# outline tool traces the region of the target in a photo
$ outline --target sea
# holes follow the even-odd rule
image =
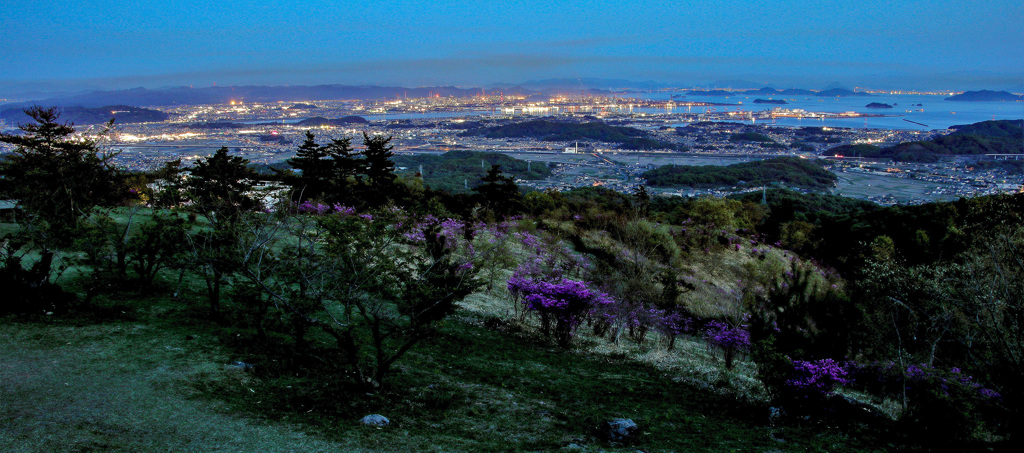
[[[951,95],[893,94],[877,94],[869,96],[833,97],[742,95],[725,97],[719,96],[686,96],[673,99],[678,102],[706,102],[732,105],[709,107],[675,107],[674,111],[701,113],[708,111],[755,111],[771,110],[777,107],[788,109],[802,109],[809,112],[827,112],[831,113],[854,112],[866,114],[885,115],[880,117],[820,119],[777,118],[767,123],[782,126],[820,126],[858,128],[915,130],[942,130],[954,125],[970,124],[990,120],[1011,120],[1024,118],[1024,102],[999,102],[953,101],[944,100]],[[673,93],[640,93],[643,99],[668,101]],[[754,99],[779,99],[787,101],[787,105],[765,104],[755,104]],[[867,108],[868,103],[879,103],[893,105],[892,109]],[[662,109],[634,109],[648,113],[672,113]],[[759,120],[753,124],[765,124]]]
[[[1024,102],[992,102],[946,101],[950,94],[936,95],[908,94],[877,94],[869,96],[836,97],[741,95],[725,97],[717,96],[689,96],[672,98],[672,92],[642,92],[622,94],[616,97],[646,100],[727,104],[711,106],[678,106],[670,109],[656,108],[623,107],[618,112],[664,116],[670,121],[677,114],[681,120],[693,114],[732,111],[769,111],[775,108],[802,109],[808,112],[821,112],[834,113],[853,112],[883,116],[820,119],[796,118],[777,118],[773,120],[756,120],[753,124],[787,126],[821,126],[855,128],[913,130],[944,130],[954,125],[970,124],[988,120],[1011,120],[1024,118]],[[439,120],[494,115],[491,109],[470,110],[434,112],[411,112],[359,115],[373,122],[406,119],[434,119]],[[787,105],[755,104],[754,99],[784,99]],[[870,102],[892,105],[891,109],[866,108]],[[282,123],[295,123],[304,118],[283,120]],[[267,121],[249,121],[254,124]],[[524,114],[524,118],[536,117]],[[672,123],[681,126],[687,123]]]

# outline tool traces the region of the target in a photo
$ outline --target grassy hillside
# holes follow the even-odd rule
[[[492,291],[480,290],[464,300],[438,331],[424,340],[399,362],[387,387],[369,392],[355,389],[328,359],[338,353],[321,342],[322,334],[311,331],[306,347],[294,344],[281,324],[263,339],[242,318],[211,319],[203,303],[205,288],[199,275],[188,272],[178,298],[168,296],[176,290],[177,272],[162,272],[155,287],[111,287],[65,316],[39,315],[0,318],[0,431],[8,451],[225,451],[544,451],[564,449],[590,451],[719,451],[723,449],[796,451],[883,450],[879,435],[855,426],[837,430],[812,424],[771,425],[763,388],[755,376],[756,366],[743,354],[731,370],[723,366],[721,352],[707,345],[699,332],[680,336],[671,350],[666,349],[667,338],[655,332],[615,342],[582,326],[569,349],[559,348],[539,333],[539,320],[510,299],[502,284],[520,261],[533,256],[527,235],[506,244],[512,260],[481,273],[495,272],[499,282]],[[786,267],[784,250],[756,254],[750,244],[695,255],[685,268],[693,289],[681,302],[703,316],[722,316],[736,311],[736,282],[767,263]],[[666,228],[643,222],[610,231],[596,228],[592,218],[581,231],[570,222],[544,224],[556,237],[577,235],[585,248],[622,254],[638,236],[666,234]],[[615,416],[635,420],[644,431],[637,444],[623,445],[601,440],[596,426]],[[244,285],[236,279],[223,308],[225,313],[249,314]],[[373,412],[390,417],[391,426],[381,429],[359,425],[360,418]],[[66,281],[66,288],[80,293],[89,279],[86,267]],[[512,227],[512,231],[534,232],[530,221]]]

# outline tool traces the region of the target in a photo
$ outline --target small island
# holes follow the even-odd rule
[[[893,105],[891,105],[883,103],[871,102],[873,103],[870,103],[865,106],[866,108],[881,109],[889,109],[893,108]]]
[[[772,104],[783,105],[788,104],[785,100],[779,99],[780,100],[770,99],[756,99],[752,103],[759,104]]]

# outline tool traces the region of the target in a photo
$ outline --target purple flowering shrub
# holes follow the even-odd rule
[[[601,292],[593,289],[585,282],[567,279],[562,279],[552,282],[521,276],[513,276],[508,283],[508,288],[513,297],[521,302],[528,311],[540,314],[543,334],[547,337],[554,335],[559,345],[568,348],[574,331],[586,317],[590,315],[597,307],[614,303],[609,297]]]
[[[343,206],[339,204],[328,205],[320,202],[310,201],[307,200],[297,204],[294,208],[297,213],[302,214],[318,216],[333,214],[337,214],[343,216],[351,215],[355,213],[355,208],[351,207]]]
[[[793,367],[792,378],[785,382],[795,396],[805,399],[813,399],[818,400],[823,399],[831,394],[837,386],[844,386],[852,382],[847,371],[843,366],[832,359],[826,359],[811,361],[796,360],[792,362]]]
[[[447,218],[442,219],[432,215],[415,218],[407,216],[398,220],[392,227],[400,231],[402,238],[409,244],[422,244],[440,240],[462,270],[479,269],[481,263],[485,263],[488,258],[486,255],[479,253],[473,242],[479,225],[470,224],[457,219]]]
[[[730,370],[733,366],[736,353],[748,350],[751,345],[750,336],[746,325],[733,325],[729,323],[712,320],[705,325],[704,332],[704,336],[709,345],[719,348],[723,351],[726,368]]]

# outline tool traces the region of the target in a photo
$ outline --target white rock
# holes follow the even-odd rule
[[[389,419],[382,415],[376,414],[372,414],[366,416],[361,419],[361,424],[369,426],[384,427],[389,425]]]

